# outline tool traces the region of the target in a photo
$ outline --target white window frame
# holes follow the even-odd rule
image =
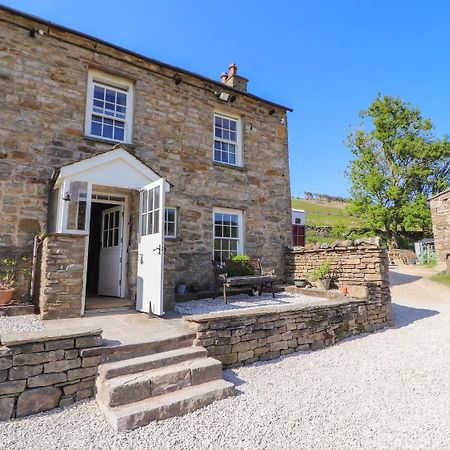
[[[214,162],[221,164],[228,165],[232,167],[243,167],[243,153],[242,136],[242,132],[241,117],[239,116],[219,111],[214,111],[213,118],[213,134],[212,157]],[[236,134],[237,138],[236,143],[227,140],[222,138],[216,138],[215,133],[215,119],[217,115],[222,118],[229,119],[236,121]],[[234,164],[215,160],[215,154],[214,141],[218,140],[222,142],[230,143],[236,145],[236,163]]]
[[[133,114],[134,108],[134,82],[112,75],[95,70],[89,70],[88,74],[86,103],[85,124],[85,135],[93,138],[113,142],[132,143]],[[94,83],[96,82],[114,89],[119,89],[127,91],[127,95],[126,116],[124,120],[125,125],[124,134],[124,140],[119,140],[91,134],[91,127],[92,115],[100,115],[93,111],[94,89]],[[105,117],[113,119],[113,117],[105,116]]]
[[[164,237],[167,239],[176,239],[177,235],[178,228],[177,225],[178,216],[177,212],[177,208],[169,206],[165,208],[164,230]],[[167,224],[166,215],[166,211],[168,210],[173,210],[174,212],[174,234],[169,236],[166,232]]]
[[[238,237],[237,254],[244,254],[244,216],[242,210],[223,208],[213,208],[213,213],[212,217],[213,225],[213,239],[212,258],[214,261],[215,257],[215,251],[214,247],[216,237],[215,234],[215,213],[226,214],[233,214],[238,216]],[[220,236],[217,238],[221,238]]]

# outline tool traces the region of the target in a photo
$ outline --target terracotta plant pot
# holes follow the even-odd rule
[[[14,294],[15,290],[13,287],[12,289],[0,290],[0,306],[4,306],[9,305],[12,303],[12,298]]]

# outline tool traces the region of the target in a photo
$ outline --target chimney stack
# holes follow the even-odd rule
[[[232,63],[229,67],[229,72],[227,73],[225,72],[221,74],[221,81],[225,84],[243,92],[247,92],[247,87],[248,79],[241,76],[237,75],[237,68],[236,64]]]

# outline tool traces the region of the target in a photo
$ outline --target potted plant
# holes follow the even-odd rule
[[[330,289],[331,277],[330,278],[331,260],[326,260],[321,263],[318,267],[311,272],[310,277],[311,281],[313,281],[317,283],[319,287],[321,287],[326,290]]]
[[[14,286],[16,277],[16,273],[17,261],[15,258],[2,258],[0,261],[0,306],[10,305],[15,291]]]
[[[294,280],[294,285],[299,288],[303,288],[307,285],[308,281],[307,282],[306,278],[297,278],[295,279]]]

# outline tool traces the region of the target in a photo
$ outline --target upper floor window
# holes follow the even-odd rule
[[[235,117],[231,117],[216,113],[214,115],[214,161],[237,166],[242,166],[240,127],[240,120]]]
[[[131,143],[132,121],[133,83],[114,76],[105,74],[95,71],[90,71],[88,78],[87,105],[86,111],[85,134],[89,136],[96,137],[113,141]]]

